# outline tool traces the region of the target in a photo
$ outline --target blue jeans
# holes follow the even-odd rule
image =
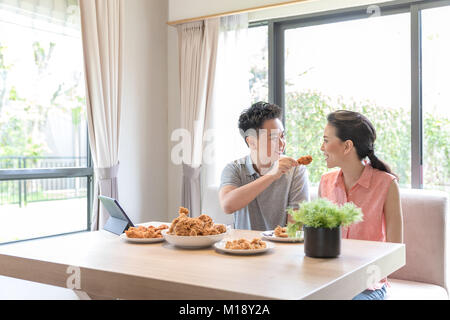
[[[366,290],[354,297],[352,300],[383,300],[385,299],[386,291],[385,285],[382,285],[384,286],[380,289],[374,290]]]

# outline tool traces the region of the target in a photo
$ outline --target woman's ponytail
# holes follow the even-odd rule
[[[391,168],[384,162],[377,157],[374,153],[374,151],[369,151],[368,155],[366,156],[369,158],[371,166],[374,168],[388,173],[394,175],[397,179],[398,181],[398,176],[392,172]]]
[[[392,172],[389,166],[384,162],[375,156],[375,148],[374,144],[376,139],[376,131],[371,122],[363,115],[359,113],[345,110],[340,110],[332,113],[327,116],[328,123],[336,128],[336,134],[341,141],[351,140],[356,150],[358,156],[360,160],[368,157],[373,168],[386,172],[395,176],[398,181],[398,176]]]

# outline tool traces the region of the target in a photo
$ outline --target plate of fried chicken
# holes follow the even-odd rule
[[[157,226],[141,226],[131,227],[122,234],[121,233],[120,238],[129,242],[140,243],[150,243],[161,242],[165,240],[162,234],[162,231],[169,228],[169,225],[164,224]]]
[[[247,255],[258,254],[266,252],[275,247],[273,243],[270,243],[263,241],[259,238],[255,238],[251,241],[247,239],[242,238],[228,241],[223,240],[214,244],[214,245],[217,250],[225,253],[241,255]]]
[[[290,237],[287,233],[287,228],[285,227],[277,226],[274,230],[270,230],[262,232],[261,234],[264,239],[273,241],[278,242],[303,242],[304,240],[303,235],[303,231],[301,230],[297,231],[296,237]]]
[[[228,232],[228,230],[226,226],[222,224],[215,224],[212,219],[212,218],[205,214],[203,214],[198,217],[189,217],[189,210],[180,206],[179,212],[179,216],[173,220],[169,229],[162,231],[162,235],[167,242],[178,247],[187,248],[197,248],[208,247],[217,242],[223,239]]]

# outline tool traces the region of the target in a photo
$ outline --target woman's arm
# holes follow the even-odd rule
[[[400,198],[399,187],[396,181],[397,180],[393,180],[390,185],[384,207],[385,218],[386,222],[387,242],[402,243],[403,241],[403,221],[401,205]]]

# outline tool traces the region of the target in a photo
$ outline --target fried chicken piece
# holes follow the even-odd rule
[[[197,218],[197,219],[203,222],[205,227],[205,228],[209,228],[213,226],[213,222],[212,218],[204,214],[203,214],[201,215]]]
[[[179,209],[179,215],[183,215],[181,214],[188,216],[189,214],[189,210],[187,208],[181,207]]]
[[[175,231],[177,227],[177,226],[181,221],[185,221],[187,219],[191,219],[188,216],[183,213],[180,213],[180,216],[172,221],[171,226],[169,229],[168,233],[173,234],[177,233]]]
[[[219,234],[221,233],[225,233],[226,231],[226,226],[222,224],[216,224],[215,226],[214,224],[214,228]]]
[[[179,219],[175,225],[173,230],[176,235],[183,236],[189,236],[192,228],[194,227],[194,222],[190,219],[194,219],[183,215],[179,217]]]
[[[224,232],[220,232],[217,228],[213,227],[212,228],[206,229],[207,235],[216,235]]]
[[[161,238],[163,237],[161,233],[161,231],[168,228],[168,226],[166,225],[162,225],[158,227],[151,226],[147,227],[142,226],[132,227],[131,227],[127,230],[125,232],[128,238]]]
[[[174,232],[175,227],[179,221],[180,219],[180,217],[176,218],[175,218],[172,222],[170,227],[168,233],[173,234]]]
[[[285,226],[284,228],[280,226],[277,226],[274,231],[274,235],[277,237],[280,237],[287,238],[288,236],[287,232],[287,228]]]
[[[196,218],[192,218],[188,216],[189,210],[180,206],[179,212],[179,216],[173,220],[169,229],[168,233],[180,236],[197,236],[214,235],[226,232],[226,227],[223,225],[214,225],[212,218],[205,214],[203,214]]]
[[[266,248],[266,243],[259,238],[254,238],[251,243],[251,245],[252,245],[254,249]]]
[[[304,156],[299,158],[297,161],[300,165],[307,165],[311,163],[313,159],[312,160],[312,156],[308,155],[309,156]]]
[[[143,238],[143,235],[141,231],[137,231],[136,228],[129,228],[133,230],[126,230],[125,232],[128,238]]]

